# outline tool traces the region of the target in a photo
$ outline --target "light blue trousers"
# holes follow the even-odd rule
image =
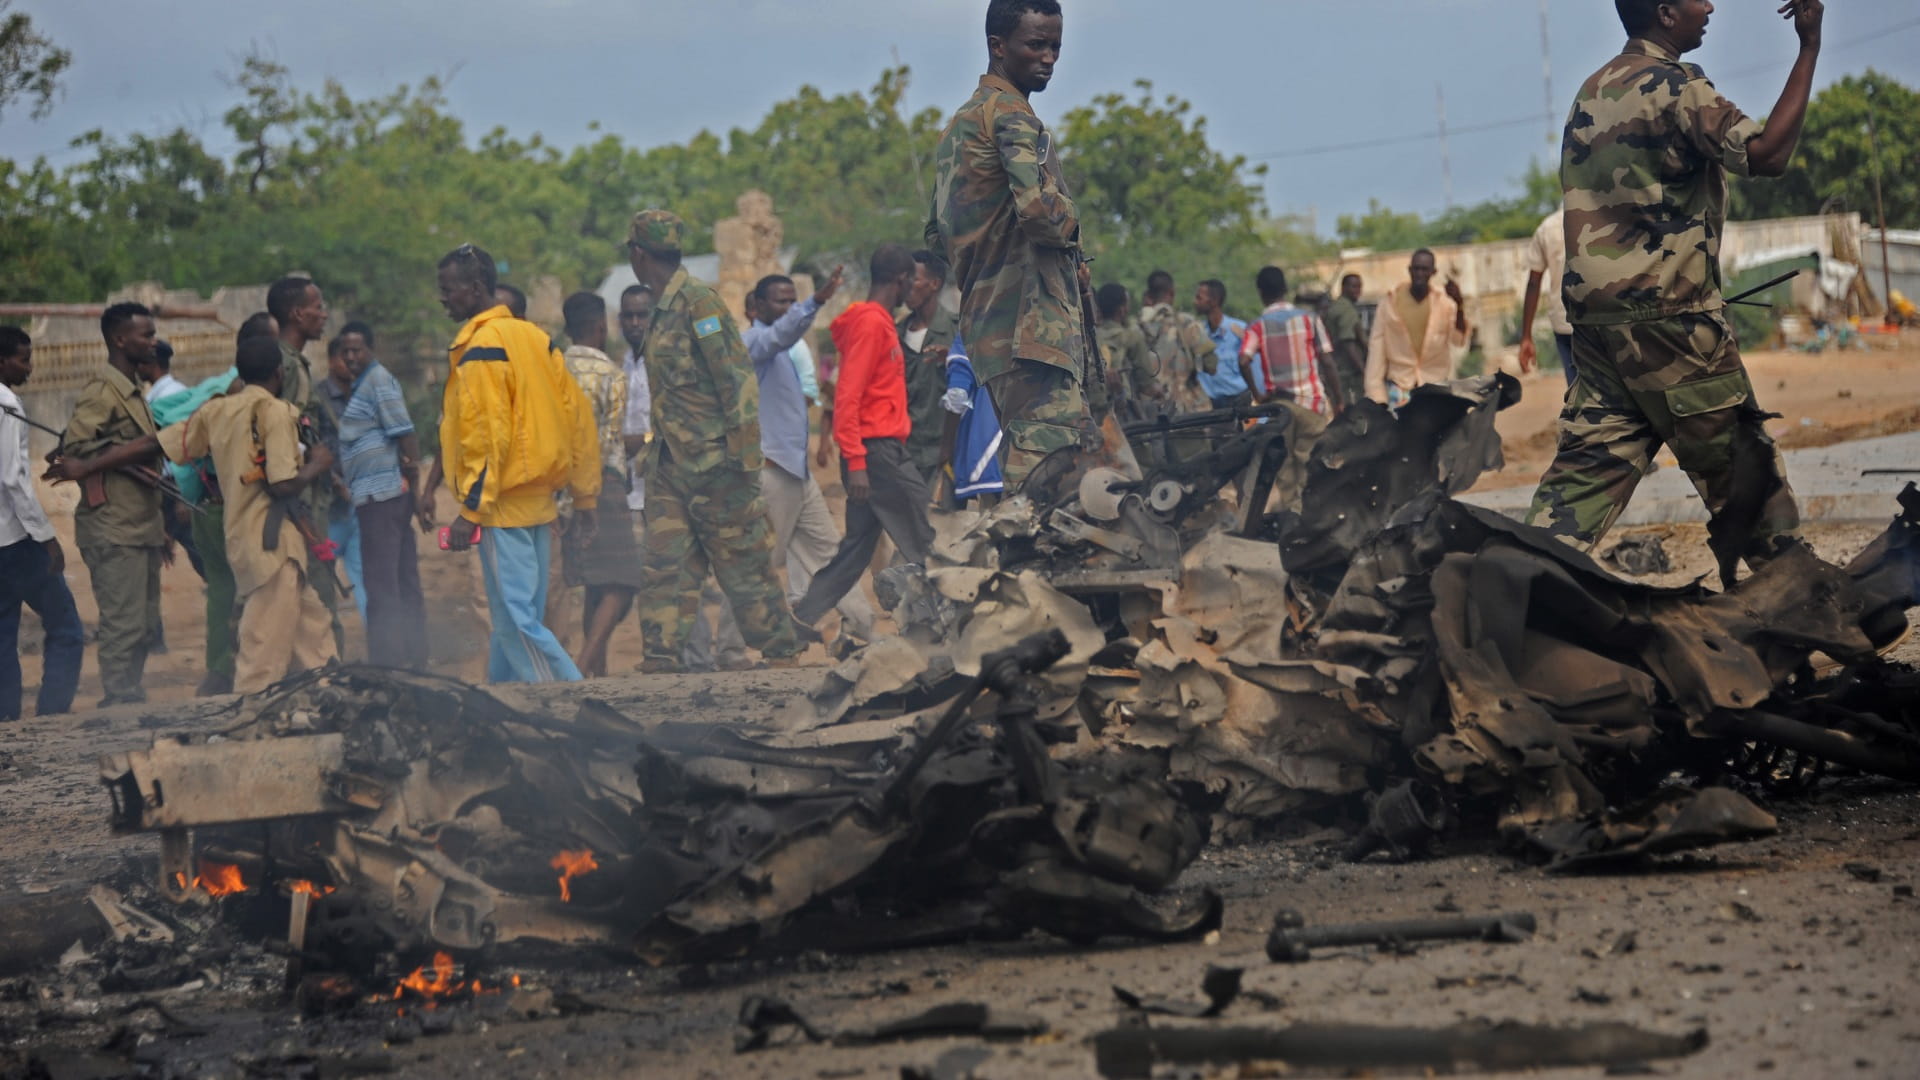
[[[329,539],[339,548],[337,557],[353,590],[353,595],[364,626],[367,614],[367,599],[363,581],[360,535],[356,516],[350,512],[344,520],[330,521],[328,527]]]
[[[581,680],[579,669],[543,622],[547,598],[551,549],[550,527],[543,525],[535,527],[483,529],[479,548],[491,619],[488,678],[493,683],[513,682],[532,683]]]

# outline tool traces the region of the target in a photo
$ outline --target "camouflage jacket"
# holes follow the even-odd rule
[[[1748,142],[1762,127],[1721,96],[1699,68],[1640,38],[1583,84],[1566,124],[1562,163],[1567,263],[1562,289],[1570,323],[1594,325],[1642,321],[1722,308],[1719,256],[1727,201],[1727,171],[1749,176]]]
[[[909,324],[913,318],[912,311],[902,315],[896,321],[905,360],[908,407],[911,429],[907,442],[908,456],[918,469],[929,473],[943,463],[942,450],[946,411],[942,403],[947,387],[946,358],[951,346],[956,324],[955,316],[942,306],[928,323],[926,336],[919,349],[910,348],[907,337]]]
[[[653,438],[641,455],[646,466],[663,452],[684,469],[703,472],[729,463],[756,474],[763,464],[758,409],[758,384],[738,327],[725,304],[711,287],[689,276],[684,267],[676,271],[657,302],[644,350],[651,397],[650,407]]]
[[[936,182],[926,236],[927,246],[948,256],[962,297],[959,329],[978,377],[985,382],[1011,369],[1016,357],[1067,368],[1084,377],[1086,347],[1077,274],[1078,219],[1076,209],[1064,187],[1051,138],[1023,96],[1007,81],[988,74],[946,127],[935,154]]]
[[[1127,399],[1159,399],[1167,396],[1167,390],[1159,382],[1157,361],[1148,348],[1143,334],[1136,325],[1102,320],[1095,329],[1098,343],[1106,354],[1105,358],[1109,372],[1118,379],[1122,395]]]
[[[1211,341],[1197,318],[1175,310],[1170,304],[1158,304],[1145,307],[1139,318],[1139,325],[1149,350],[1156,359],[1159,378],[1168,398],[1182,411],[1204,411],[1211,408],[1211,402],[1198,383],[1197,373],[1203,371],[1211,374],[1218,370],[1218,358]]]

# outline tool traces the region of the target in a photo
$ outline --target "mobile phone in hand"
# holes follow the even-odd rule
[[[438,532],[438,544],[440,549],[444,551],[452,551],[451,541],[453,525],[441,526]],[[481,526],[477,523],[461,521],[455,523],[460,526],[470,526],[469,545],[477,545],[480,540]]]

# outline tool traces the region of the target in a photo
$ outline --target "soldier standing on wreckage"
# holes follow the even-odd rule
[[[1763,127],[1721,96],[1698,66],[1680,62],[1681,55],[1700,46],[1714,5],[1704,0],[1615,0],[1629,39],[1624,50],[1585,82],[1569,117],[1563,149],[1567,252],[1564,288],[1577,375],[1561,417],[1558,455],[1541,481],[1527,520],[1591,548],[1615,523],[1662,443],[1670,445],[1714,518],[1710,533],[1753,565],[1799,522],[1781,458],[1768,436],[1724,308],[1718,259],[1727,199],[1727,172],[1776,178],[1785,172],[1800,136],[1821,39],[1822,0],[1793,0],[1778,9],[1792,21],[1801,46],[1784,90]]]
[[[1018,484],[1049,452],[1095,441],[1088,398],[1097,388],[1087,386],[1088,351],[1080,298],[1077,210],[1063,187],[1053,141],[1027,100],[1048,86],[1061,50],[1062,16],[1058,0],[991,0],[985,22],[990,65],[973,96],[950,121],[935,152],[936,182],[926,240],[929,247],[947,257],[962,298],[959,330],[977,373],[991,395],[1006,434],[1005,473],[1009,486]]]
[[[638,603],[645,650],[642,672],[678,671],[709,571],[717,578],[747,643],[758,649],[771,666],[794,667],[803,633],[792,617],[773,570],[773,536],[760,488],[762,454],[755,372],[730,312],[712,288],[690,277],[680,261],[687,228],[681,219],[666,210],[648,209],[634,215],[627,244],[635,277],[658,295],[644,350],[651,393],[653,438],[642,452],[646,492],[643,583]]]

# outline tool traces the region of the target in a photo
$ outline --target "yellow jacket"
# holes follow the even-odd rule
[[[505,306],[495,306],[464,323],[449,351],[451,371],[444,389],[440,441],[445,477],[461,506],[461,516],[484,527],[515,528],[547,524],[556,518],[555,493],[568,490],[577,509],[594,509],[601,484],[600,455],[590,407],[546,333],[529,322],[513,318]]]

